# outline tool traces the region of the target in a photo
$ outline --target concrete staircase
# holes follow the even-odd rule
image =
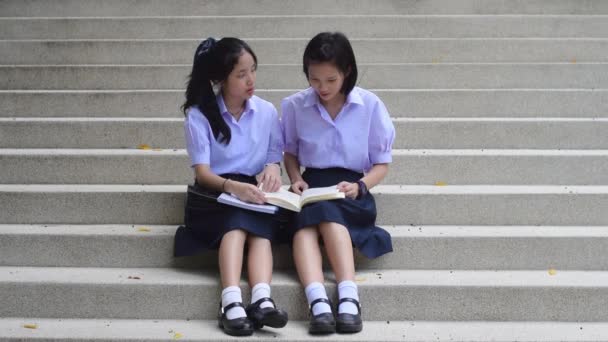
[[[608,329],[608,2],[599,0],[434,0],[412,1],[382,0],[198,0],[3,0],[0,9],[0,341],[38,340],[43,341],[214,341],[233,340],[217,329],[215,320],[219,291],[215,254],[177,260],[172,257],[173,233],[182,220],[185,186],[192,178],[184,148],[179,107],[194,48],[202,37],[235,35],[248,41],[259,56],[258,95],[274,102],[306,86],[299,61],[307,40],[321,30],[342,30],[352,39],[360,69],[360,86],[373,90],[387,103],[397,130],[393,167],[384,184],[373,189],[379,205],[379,223],[392,233],[396,252],[373,261],[356,256],[365,327],[359,335],[307,336],[307,307],[286,246],[275,249],[274,297],[292,318],[286,329],[259,331],[250,339],[264,341],[607,341]],[[329,272],[327,287],[335,293],[335,284]]]

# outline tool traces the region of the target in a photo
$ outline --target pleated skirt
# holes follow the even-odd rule
[[[315,226],[323,222],[333,222],[343,225],[348,229],[353,245],[364,255],[369,258],[374,258],[393,251],[390,233],[375,224],[377,214],[375,200],[372,194],[368,193],[357,200],[348,198],[335,200],[322,201],[306,205],[294,218],[289,228],[289,236],[293,237],[298,230],[305,227]],[[342,181],[355,182],[363,177],[363,174],[342,168],[335,168],[319,169],[307,168],[302,176],[310,187],[325,187],[338,184]]]
[[[237,229],[241,229],[253,235],[267,239],[274,243],[278,238],[281,228],[289,219],[283,210],[276,214],[268,214],[244,209],[220,203],[215,200],[220,193],[211,191],[195,184],[198,192],[206,194],[206,196],[197,196],[188,194],[185,209],[184,226],[180,226],[176,232],[174,242],[174,255],[179,257],[194,255],[204,251],[218,249],[223,236],[228,232]],[[236,174],[226,174],[221,176],[236,181],[256,184],[256,177]]]

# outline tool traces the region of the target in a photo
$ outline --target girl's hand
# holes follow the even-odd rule
[[[359,185],[356,183],[351,183],[343,181],[338,184],[337,187],[340,192],[344,192],[346,197],[353,199],[356,199],[358,195],[359,189]]]
[[[303,180],[299,180],[291,184],[291,190],[295,193],[299,195],[301,195],[303,191],[309,188],[308,184]]]
[[[267,192],[275,192],[279,190],[281,185],[280,166],[277,164],[268,164],[261,173],[259,177],[258,186],[262,183],[262,191]]]
[[[230,191],[231,189],[232,194],[236,195],[238,199],[247,202],[258,204],[265,204],[265,197],[262,191],[256,186],[251,184],[233,181],[232,180],[228,182],[232,182]]]

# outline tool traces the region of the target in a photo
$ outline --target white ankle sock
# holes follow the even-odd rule
[[[271,293],[271,289],[268,283],[258,283],[252,288],[251,303],[253,304],[262,298],[268,297],[270,298]],[[273,302],[267,301],[260,303],[260,308],[273,307],[274,307],[272,303]]]
[[[324,286],[318,282],[314,282],[305,287],[305,292],[309,305],[315,300],[319,298],[323,298],[328,299]],[[318,315],[322,313],[331,313],[331,308],[328,304],[320,302],[316,304],[312,307],[313,315]]]
[[[359,301],[357,286],[353,281],[343,281],[338,284],[338,293],[340,299],[345,298],[351,298]],[[353,303],[349,302],[344,302],[338,306],[338,313],[358,314],[358,310],[357,306]]]
[[[242,302],[241,289],[237,286],[231,286],[226,288],[222,292],[222,307],[226,307],[226,306],[235,302]],[[242,317],[246,317],[245,310],[241,307],[234,307],[225,312],[228,319],[234,319]]]

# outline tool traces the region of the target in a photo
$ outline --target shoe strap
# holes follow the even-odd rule
[[[253,306],[250,308],[254,308],[257,309],[262,303],[267,302],[271,302],[276,310],[276,305],[272,298],[268,297],[264,297],[251,304]]]
[[[360,315],[361,311],[361,305],[359,301],[353,298],[346,297],[339,300],[338,306],[342,304],[342,303],[349,302],[355,304],[359,312]]]
[[[224,313],[233,308],[238,306],[244,308],[244,305],[240,302],[234,302],[222,308],[220,303],[221,311],[223,313]]]
[[[312,314],[312,309],[314,306],[315,305],[322,302],[323,303],[325,303],[329,305],[331,310],[331,302],[326,298],[317,298],[317,299],[310,303],[309,308]]]

